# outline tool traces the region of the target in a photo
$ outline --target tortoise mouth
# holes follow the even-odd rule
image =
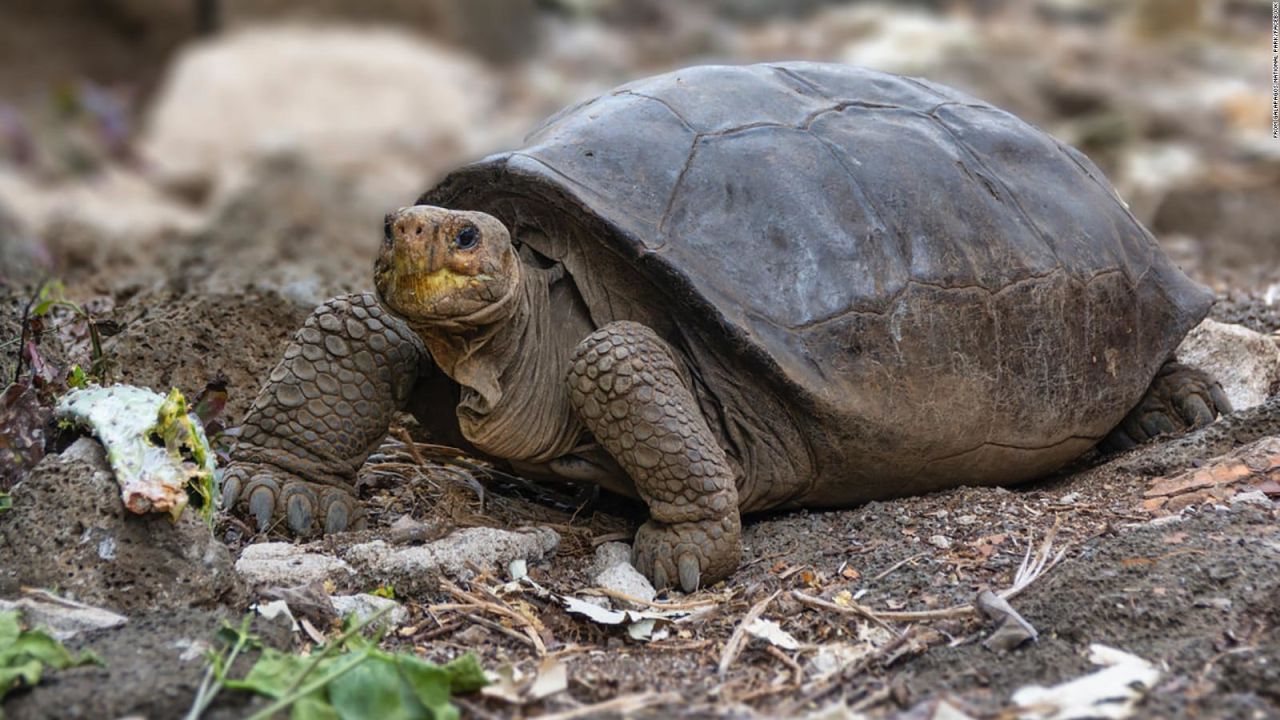
[[[436,317],[449,317],[471,313],[495,299],[488,286],[495,278],[485,273],[472,275],[446,267],[431,270],[421,264],[393,257],[384,263],[381,257],[375,271],[375,286],[384,305],[406,319],[426,319]]]

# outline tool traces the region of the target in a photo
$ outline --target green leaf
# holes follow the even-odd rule
[[[447,667],[442,667],[422,660],[406,653],[400,653],[396,658],[404,682],[413,692],[417,700],[427,711],[427,716],[436,720],[457,720],[459,715],[457,709],[450,704],[451,674]]]
[[[23,630],[20,623],[20,612],[16,610],[0,612],[0,654],[15,642]]]
[[[60,669],[92,662],[101,664],[101,660],[91,653],[74,656],[58,641],[42,630],[23,631],[18,610],[0,612],[0,700],[10,690],[21,685],[34,685],[40,681],[45,667]]]
[[[456,694],[474,692],[488,685],[489,682],[478,659],[474,654],[469,653],[450,662],[444,666],[444,670],[450,674],[451,692]]]
[[[68,388],[84,388],[88,386],[89,381],[83,369],[77,364],[73,364],[68,372],[66,382]]]
[[[6,491],[0,491],[0,512],[12,509],[12,497]]]
[[[291,720],[341,720],[340,716],[328,701],[323,692],[318,692],[298,699],[293,705],[290,714]]]
[[[394,657],[379,652],[372,655],[358,667],[333,681],[328,688],[329,699],[342,720],[417,720],[430,717],[423,706],[418,702],[412,688],[403,682]]]
[[[275,698],[283,696],[307,665],[310,659],[280,652],[272,648],[265,648],[260,657],[243,680],[228,679],[225,684],[227,688],[251,691]]]
[[[18,686],[32,686],[40,682],[43,666],[39,661],[33,659],[26,662],[0,667],[0,698],[3,698],[8,691]]]

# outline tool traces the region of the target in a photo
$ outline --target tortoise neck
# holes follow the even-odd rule
[[[463,389],[456,413],[464,436],[477,448],[493,456],[514,460],[544,462],[569,452],[579,440],[582,430],[562,388],[567,352],[559,319],[553,316],[548,284],[554,279],[545,269],[523,266],[520,281],[500,314],[490,323],[459,331],[418,331],[437,365]]]
[[[530,319],[539,309],[536,281],[530,278],[531,273],[517,259],[515,272],[520,276],[504,297],[471,315],[414,325],[414,329],[425,344],[437,366],[457,382],[496,402],[500,393],[497,383],[507,366],[519,359],[522,339],[527,332]]]

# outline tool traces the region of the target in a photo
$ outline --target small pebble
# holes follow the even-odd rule
[[[931,536],[928,540],[929,543],[934,546],[943,549],[947,549],[951,547],[952,541],[944,535],[939,534]]]

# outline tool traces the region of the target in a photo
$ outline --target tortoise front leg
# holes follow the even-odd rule
[[[264,531],[275,517],[285,517],[289,530],[300,536],[358,528],[363,524],[363,512],[355,498],[354,482],[356,471],[385,435],[394,413],[404,405],[418,376],[420,363],[428,357],[419,339],[402,321],[386,313],[372,293],[337,296],[318,307],[299,330],[249,411],[224,476],[223,506],[243,511]]]
[[[741,531],[737,492],[731,467],[679,373],[673,352],[651,329],[633,322],[612,322],[578,344],[567,379],[572,402],[587,428],[630,475],[638,493],[650,508],[650,518],[637,532],[633,553],[637,568],[661,588],[676,582],[686,591],[727,578],[740,563]]]

